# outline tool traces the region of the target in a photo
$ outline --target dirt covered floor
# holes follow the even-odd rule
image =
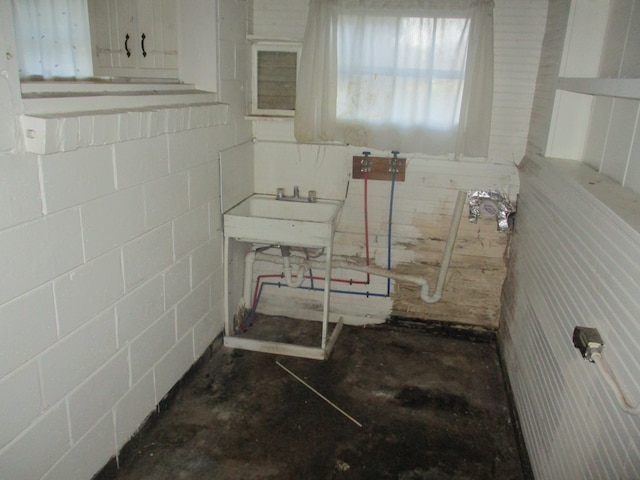
[[[524,479],[495,344],[433,335],[405,328],[383,326],[379,327],[344,327],[330,359],[325,362],[229,349],[219,346],[184,379],[166,406],[123,450],[117,475],[105,468],[99,478],[139,479],[397,479],[401,480],[488,479]],[[306,343],[320,325],[280,318],[262,318],[252,328],[251,336],[260,334]],[[277,360],[362,424],[358,426],[277,365]]]

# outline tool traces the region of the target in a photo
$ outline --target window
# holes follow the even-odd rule
[[[12,0],[10,5],[15,33],[17,59],[19,63],[23,103],[26,114],[81,112],[99,109],[139,108],[147,106],[204,102],[202,92],[217,92],[217,3],[209,0]],[[188,46],[207,46],[207,48],[185,48],[178,53],[177,44]],[[215,97],[208,94],[205,101],[214,101]]]
[[[21,79],[60,79],[87,78],[93,76],[90,35],[88,13],[86,0],[12,0],[15,35],[18,53],[20,75]]]
[[[459,122],[468,36],[469,19],[421,17],[340,15],[338,19],[338,66],[337,117],[339,121],[367,123],[388,127],[421,127],[445,132],[450,130]]]
[[[337,0],[330,2],[311,0],[299,75],[295,122],[296,139],[302,142],[333,141],[388,150],[444,155],[487,156],[493,84],[493,3],[489,0],[419,0],[390,2],[383,0]]]

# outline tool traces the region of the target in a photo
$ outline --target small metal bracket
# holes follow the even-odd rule
[[[367,151],[362,151],[363,156],[360,161],[361,166],[360,168],[360,172],[365,173],[370,173],[371,171],[371,160],[370,158],[371,152]]]
[[[398,158],[399,151],[393,151],[391,152],[393,156],[394,157],[389,160],[390,165],[389,172],[393,173],[397,173],[399,172],[399,168],[400,162]]]
[[[376,180],[391,181],[393,174],[390,168],[392,158],[387,157],[365,156],[352,156],[352,179],[363,179],[366,172],[369,180]],[[402,182],[405,180],[406,163],[406,158],[397,158],[395,178],[395,181]],[[368,161],[368,171],[363,171],[363,161]]]

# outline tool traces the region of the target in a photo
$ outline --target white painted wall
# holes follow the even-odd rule
[[[518,180],[515,165],[524,155],[546,17],[547,0],[506,0],[495,2],[495,82],[489,159],[464,159],[458,162],[421,155],[410,155],[406,181],[396,185],[392,256],[392,267],[406,273],[425,275],[433,285],[436,279],[457,190],[477,190],[500,189],[515,202],[518,191]],[[337,315],[360,317],[354,322],[380,321],[392,314],[425,319],[444,320],[496,328],[499,314],[499,296],[505,273],[504,254],[509,238],[497,233],[495,221],[484,219],[472,226],[464,219],[442,303],[426,306],[416,295],[400,299],[400,293],[410,290],[410,285],[394,285],[394,299],[384,299],[334,295],[332,299],[332,311]],[[285,187],[289,191],[298,184],[302,193],[309,189],[317,190],[319,196],[344,199],[349,185],[344,212],[336,237],[336,254],[364,258],[363,180],[351,180],[351,156],[360,154],[363,149],[340,146],[309,146],[295,144],[292,119],[262,120],[253,120],[256,139],[255,178],[257,192],[275,193],[277,187]],[[302,41],[306,22],[307,3],[293,0],[262,1],[254,0],[251,31],[256,38]],[[390,182],[370,182],[370,239],[376,265],[386,267],[387,228]],[[281,289],[264,295],[261,305],[265,312],[314,317],[315,312],[308,307],[307,295],[300,295]],[[372,292],[386,292],[386,280],[376,278],[369,288]],[[390,152],[377,152],[387,157]]]
[[[595,366],[584,361],[572,343],[572,330],[578,325],[598,328],[605,342],[604,356],[635,398],[640,398],[640,360],[638,356],[640,303],[638,256],[640,249],[640,217],[637,194],[623,188],[580,162],[570,161],[549,161],[539,156],[545,152],[570,4],[566,1],[549,2],[549,12],[528,143],[529,159],[521,166],[519,207],[511,250],[509,272],[503,292],[500,343],[535,478],[543,479],[640,478],[640,419],[623,413],[618,406],[614,396]],[[624,15],[610,23],[609,30],[623,34],[628,19]],[[603,150],[605,138],[591,137],[590,144]],[[628,143],[619,146],[629,155]]]
[[[520,172],[521,184],[517,225],[512,245],[512,258],[503,296],[503,317],[501,327],[501,345],[534,475],[539,479],[565,479],[640,478],[640,417],[628,415],[619,408],[614,395],[595,365],[584,361],[572,343],[572,331],[578,325],[598,328],[605,343],[604,356],[634,398],[640,399],[640,323],[640,271],[638,259],[640,248],[640,222],[628,223],[625,212],[631,210],[637,219],[637,196],[614,211],[610,200],[625,197],[621,187],[577,162],[559,166],[544,159],[525,160]],[[605,193],[601,199],[593,191]]]
[[[0,232],[2,276],[0,283],[0,478],[82,479],[92,477],[121,447],[219,333],[223,325],[220,194],[218,152],[251,138],[251,124],[244,119],[247,54],[246,41],[246,1],[220,1],[220,99],[230,106],[212,104],[143,111],[148,121],[120,130],[117,115],[83,117],[94,140],[105,131],[116,132],[101,145],[87,146],[48,155],[25,154],[20,138],[19,116],[22,112],[8,1],[0,5],[1,56],[0,63]]]
[[[547,157],[567,158],[582,162],[636,193],[640,193],[640,170],[637,159],[640,153],[640,65],[637,46],[640,41],[640,5],[632,0],[576,0],[571,3],[571,12],[568,23],[567,38],[564,44],[560,77],[587,79],[592,82],[574,91],[575,85],[571,82],[562,84],[563,89],[556,91],[548,142],[544,152]],[[615,80],[627,81],[625,91],[620,94]]]
[[[623,98],[595,97],[591,114],[587,140],[584,147],[583,162],[636,193],[640,193],[640,99],[640,90],[635,99]],[[638,56],[638,46],[640,42],[640,6],[637,1],[625,0],[616,0],[611,2],[611,13],[598,76],[605,78],[640,78],[640,60]]]

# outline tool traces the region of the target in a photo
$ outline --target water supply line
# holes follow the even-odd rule
[[[282,278],[283,277],[287,286],[297,288],[301,286],[305,280],[305,276],[310,269],[309,261],[305,261],[298,265],[298,269],[294,279],[292,273],[292,268],[290,260],[290,247],[283,246],[281,247],[283,270]],[[251,295],[253,276],[253,268],[257,257],[261,251],[272,247],[264,247],[259,249],[248,252],[245,256],[245,265],[243,295],[243,306],[248,309],[252,308],[253,302]],[[270,260],[279,258],[272,255],[266,255]],[[272,263],[281,263],[280,261]],[[263,259],[261,254],[261,261]]]
[[[592,361],[598,366],[606,381],[613,391],[618,402],[622,410],[627,414],[636,416],[640,415],[640,401],[634,400],[629,394],[626,388],[618,379],[611,368],[606,364],[602,357],[602,354],[598,352],[591,355]]]
[[[448,235],[437,279],[435,291],[431,295],[429,281],[424,277],[398,273],[390,270],[375,266],[354,264],[345,258],[335,257],[332,261],[332,267],[367,273],[378,276],[414,284],[420,286],[420,298],[427,303],[436,303],[441,299],[460,223],[467,196],[466,192],[459,190],[451,221]],[[281,258],[277,256],[254,251],[245,256],[245,279],[243,297],[246,306],[252,305],[251,292],[253,264],[256,260],[278,264],[282,264]],[[288,286],[299,286],[303,283],[297,284],[299,280],[304,280],[304,275],[309,268],[323,268],[326,263],[300,257],[304,262],[298,266],[298,273],[291,285],[287,282]],[[341,292],[345,293],[361,293],[359,292]],[[289,273],[292,268],[289,264]]]
[[[440,300],[445,283],[449,266],[456,240],[459,227],[467,197],[466,191],[458,191],[456,202],[448,233],[440,268],[437,279],[436,288],[433,295],[422,299],[428,303],[435,303]]]
[[[391,260],[392,238],[392,224],[393,206],[396,175],[398,171],[398,157],[399,151],[392,151],[393,157],[390,162],[391,181],[390,202],[389,206],[388,227],[387,257],[387,270],[391,271]],[[387,296],[390,296],[391,290],[391,282],[390,284],[391,277],[387,277]]]
[[[363,180],[364,196],[363,203],[364,225],[365,247],[365,253],[366,265],[369,266],[370,262],[369,236],[368,221],[368,180],[371,169],[371,160],[369,157],[372,153],[369,151],[363,151],[364,158],[361,163],[362,163],[361,170],[363,174]],[[370,284],[370,274],[367,272],[366,284]]]

